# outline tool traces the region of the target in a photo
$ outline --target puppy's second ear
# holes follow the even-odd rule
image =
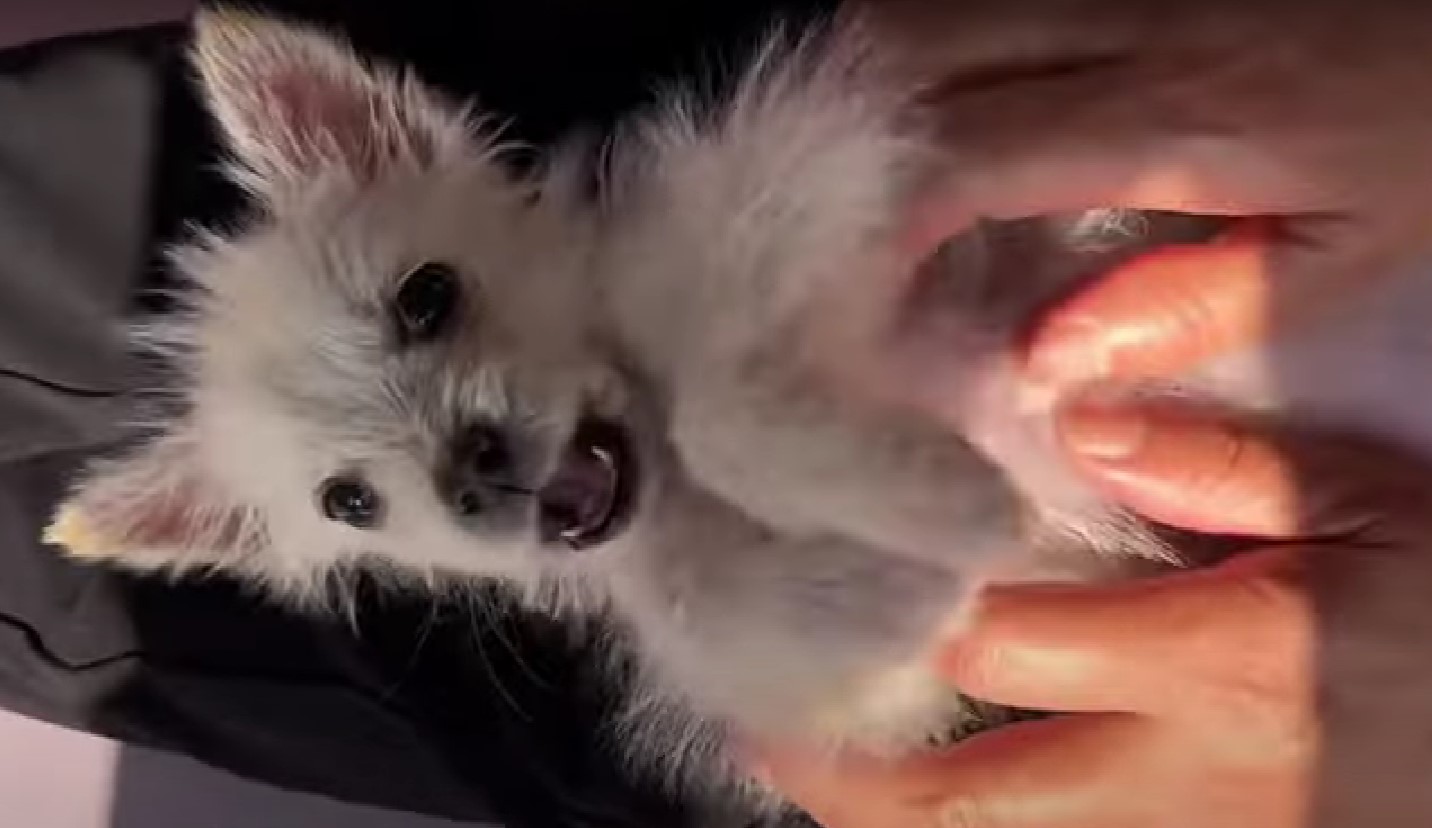
[[[80,560],[109,562],[128,568],[147,571],[166,570],[177,574],[194,570],[257,570],[269,542],[263,518],[254,510],[226,502],[202,471],[192,443],[178,433],[163,437],[121,459],[97,466],[57,511],[44,539]]]
[[[240,180],[258,195],[272,198],[288,188],[300,187],[319,175],[345,175],[364,182],[394,166],[424,167],[444,152],[463,145],[469,138],[465,114],[411,78],[382,68],[364,65],[346,44],[318,32],[241,11],[203,11],[195,17],[195,41],[192,56],[210,105],[241,167]]]

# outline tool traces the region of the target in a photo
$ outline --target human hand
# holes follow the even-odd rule
[[[855,0],[848,6],[872,25],[905,69],[931,85],[927,99],[944,125],[950,168],[946,182],[919,211],[910,244],[929,248],[978,217],[1015,218],[1096,207],[1120,207],[1274,219],[1236,232],[1215,246],[1167,248],[1139,258],[1054,310],[1031,345],[1031,371],[1050,383],[1150,376],[1268,336],[1269,328],[1290,322],[1432,248],[1432,99],[1423,92],[1432,77],[1432,6],[1383,0],[1306,2],[1302,0],[969,0]],[[1144,302],[1150,284],[1157,286],[1158,303]]]
[[[989,590],[971,628],[947,650],[940,666],[953,685],[993,702],[1073,714],[1010,726],[980,735],[949,752],[892,765],[859,758],[827,759],[780,747],[761,754],[765,777],[829,828],[1150,828],[1293,828],[1306,825],[1426,825],[1431,818],[1428,702],[1432,670],[1419,654],[1431,631],[1425,604],[1432,511],[1426,471],[1383,453],[1348,443],[1295,440],[1202,419],[1186,411],[1074,408],[1061,418],[1062,432],[1079,463],[1108,495],[1168,524],[1263,538],[1246,553],[1220,566],[1144,581],[1097,587],[1013,586]]]

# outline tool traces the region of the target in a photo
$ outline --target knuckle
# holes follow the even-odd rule
[[[991,815],[990,811],[981,800],[973,797],[960,797],[943,802],[937,807],[932,828],[999,828],[1001,823]]]
[[[1424,473],[1419,481],[1413,482],[1400,474],[1390,475],[1379,474],[1374,470],[1359,478],[1357,470],[1348,470],[1346,484],[1334,495],[1325,499],[1309,517],[1310,528],[1317,534],[1339,536],[1358,541],[1397,541],[1404,538],[1424,542],[1432,533],[1432,494],[1427,491],[1428,475]]]
[[[1317,433],[1272,431],[1262,435],[1278,459],[1286,482],[1288,505],[1292,517],[1305,537],[1381,542],[1403,536],[1409,527],[1422,537],[1432,528],[1432,487],[1427,486],[1432,470],[1390,447],[1362,439],[1332,438]]]
[[[1242,483],[1248,475],[1245,467],[1249,460],[1248,437],[1240,431],[1220,426],[1209,433],[1201,449],[1195,456],[1198,462],[1188,464],[1184,469],[1184,489],[1197,498],[1216,505],[1229,500],[1228,506],[1236,505],[1245,498]]]
[[[1394,519],[1399,523],[1412,523],[1426,528],[1432,521],[1429,511],[1432,507],[1432,496],[1428,490],[1429,474],[1424,470],[1419,469],[1415,479],[1406,474],[1389,475],[1374,486],[1370,487],[1365,495],[1370,512],[1374,506],[1388,519]]]
[[[1241,608],[1240,615],[1256,626],[1258,634],[1252,637],[1253,653],[1277,657],[1276,661],[1290,668],[1303,669],[1307,667],[1306,660],[1311,658],[1316,628],[1315,611],[1309,594],[1300,556],[1286,555],[1276,560],[1276,564],[1235,582],[1233,606]]]
[[[1320,759],[1323,740],[1323,728],[1319,718],[1309,705],[1302,704],[1283,695],[1269,693],[1266,688],[1244,688],[1242,697],[1229,696],[1218,701],[1219,727],[1208,729],[1205,734],[1219,733],[1219,752],[1227,759],[1236,759],[1238,764],[1262,768],[1276,768],[1284,771],[1305,772],[1315,766]]]
[[[1314,666],[1317,626],[1302,559],[1296,548],[1277,555],[1255,555],[1224,565],[1226,578],[1219,586],[1216,594],[1220,615],[1233,620],[1238,633],[1232,647],[1226,634],[1229,627],[1219,626],[1206,643],[1214,662],[1223,665],[1212,677],[1212,686],[1219,699],[1218,707],[1235,718],[1272,723],[1282,729],[1308,706],[1304,697]]]
[[[1285,765],[1302,768],[1309,768],[1316,764],[1320,756],[1323,740],[1323,728],[1320,719],[1310,705],[1301,705],[1278,743],[1276,757],[1280,757]]]

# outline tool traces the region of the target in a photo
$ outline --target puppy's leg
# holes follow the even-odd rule
[[[815,378],[775,368],[759,377],[746,375],[728,382],[709,376],[700,393],[679,396],[685,402],[676,413],[675,432],[684,461],[719,495],[785,533],[800,535],[841,535],[882,550],[960,570],[1018,550],[1023,509],[1019,497],[998,468],[946,426],[912,411],[852,403],[825,389]]]

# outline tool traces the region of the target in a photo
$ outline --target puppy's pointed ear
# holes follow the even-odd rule
[[[167,435],[125,457],[96,466],[57,511],[45,534],[45,542],[62,547],[71,556],[82,560],[111,563],[137,570],[166,570],[176,573],[194,570],[250,570],[269,545],[268,532],[259,512],[226,501],[202,470],[192,442],[179,434]]]
[[[319,32],[236,10],[214,10],[197,14],[192,56],[212,110],[238,162],[241,182],[260,196],[271,197],[321,174],[343,174],[363,182],[397,165],[422,168],[447,151],[457,148],[469,137],[465,114],[411,78],[380,67],[365,65],[345,43]]]

